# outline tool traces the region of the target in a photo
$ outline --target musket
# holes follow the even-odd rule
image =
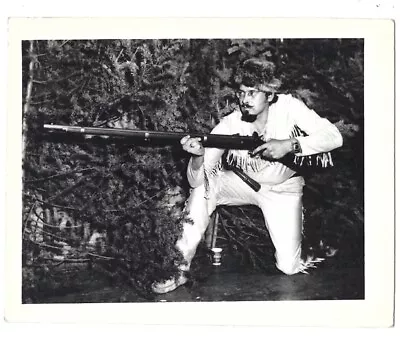
[[[152,145],[155,144],[179,145],[182,138],[188,135],[193,138],[199,138],[204,147],[208,147],[224,149],[237,149],[252,150],[264,143],[256,133],[252,136],[227,135],[217,134],[186,133],[184,132],[166,132],[139,130],[116,128],[88,127],[60,125],[44,124],[43,127],[49,134],[58,135],[65,135],[69,134],[108,137],[114,137],[118,139],[123,139],[124,142],[128,142]],[[239,168],[231,167],[230,169],[255,191],[259,191],[261,187],[259,183],[251,178]]]
[[[140,141],[148,144],[159,143],[173,145],[179,145],[181,139],[188,135],[194,138],[199,138],[204,147],[208,147],[226,149],[233,149],[252,150],[264,143],[256,133],[252,136],[227,135],[219,134],[209,134],[178,132],[167,132],[140,130],[117,128],[87,127],[62,125],[44,124],[43,127],[49,133],[61,135],[62,134],[89,135],[107,137],[113,137],[127,141],[137,142]]]

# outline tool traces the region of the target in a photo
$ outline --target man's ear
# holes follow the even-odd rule
[[[274,99],[275,97],[275,93],[266,93],[267,100],[270,104]]]

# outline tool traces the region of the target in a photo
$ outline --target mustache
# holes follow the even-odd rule
[[[240,107],[245,109],[246,108],[252,108],[253,106],[252,105],[240,103],[240,105],[239,103]]]

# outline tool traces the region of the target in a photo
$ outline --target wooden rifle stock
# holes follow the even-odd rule
[[[257,135],[251,136],[212,134],[189,133],[183,132],[164,132],[140,130],[113,128],[89,127],[59,125],[45,124],[43,126],[45,131],[55,134],[72,134],[95,135],[106,137],[113,137],[127,141],[138,142],[144,142],[149,145],[159,142],[170,145],[179,145],[181,139],[185,136],[189,135],[192,137],[200,138],[204,147],[209,147],[225,149],[240,149],[251,150],[257,147],[263,143],[261,139]]]

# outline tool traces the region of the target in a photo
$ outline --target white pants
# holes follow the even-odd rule
[[[304,179],[300,177],[291,178],[283,183],[274,186],[266,185],[261,185],[261,189],[257,193],[253,190],[231,171],[221,172],[218,177],[210,179],[210,186],[209,199],[205,199],[205,190],[204,185],[192,189],[185,208],[189,217],[194,223],[184,223],[182,237],[177,241],[176,246],[183,254],[186,264],[180,266],[181,270],[188,271],[198,245],[208,225],[212,213],[218,205],[229,205],[234,206],[251,204],[259,207],[263,214],[268,231],[275,248],[276,267],[286,274],[294,274],[299,272],[301,268],[301,246],[303,221],[302,214],[302,191],[304,184]]]

